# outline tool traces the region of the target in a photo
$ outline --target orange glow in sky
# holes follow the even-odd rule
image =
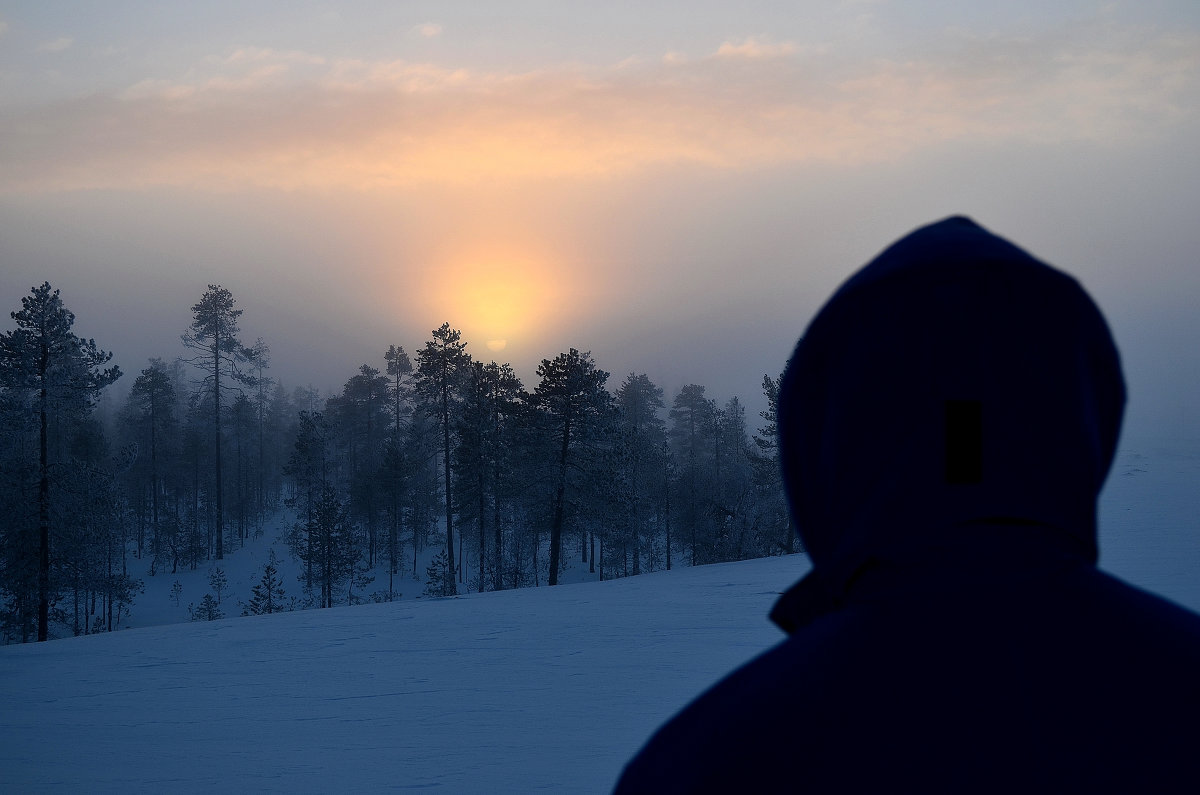
[[[463,337],[477,357],[486,358],[485,350],[497,354],[513,346],[537,345],[537,336],[566,309],[567,292],[562,274],[538,257],[496,249],[477,251],[452,257],[447,265],[430,268],[430,309],[437,313],[431,323],[446,321],[462,331]]]

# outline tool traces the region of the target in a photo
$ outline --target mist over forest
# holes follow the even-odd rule
[[[962,214],[1078,279],[1101,307],[1120,351],[1129,396],[1122,453],[1143,453],[1162,440],[1193,451],[1200,436],[1200,315],[1193,306],[1199,287],[1200,22],[1195,2],[858,3],[657,4],[637,11],[530,1],[480,11],[477,3],[277,2],[161,7],[122,1],[71,9],[27,3],[0,10],[0,441],[0,631],[9,642],[117,629],[170,572],[207,572],[283,521],[276,571],[290,608],[394,598],[400,574],[430,594],[546,585],[581,572],[598,579],[794,549],[776,467],[772,424],[775,381],[805,323],[850,274],[912,228]]]
[[[778,378],[765,373],[758,388],[768,408],[751,418],[738,396],[719,402],[693,383],[667,396],[648,373],[612,377],[590,353],[572,348],[540,362],[534,383],[524,384],[510,364],[473,356],[458,330],[445,322],[423,342],[381,341],[377,361],[346,364],[347,380],[336,394],[284,383],[272,375],[270,340],[244,340],[240,328],[244,308],[229,289],[214,284],[180,313],[182,334],[136,372],[123,373],[102,341],[86,338],[58,290],[47,282],[31,290],[11,314],[15,328],[0,335],[1,512],[9,518],[0,531],[0,631],[7,643],[117,630],[150,579],[208,567],[214,593],[191,607],[193,618],[215,618],[223,584],[221,561],[283,516],[289,527],[282,539],[300,582],[284,582],[273,558],[245,611],[249,614],[397,599],[400,578],[423,580],[426,597],[557,584],[570,559],[601,581],[664,569],[794,552],[795,545],[779,478],[774,425]],[[129,385],[114,399],[102,399],[121,380]]]

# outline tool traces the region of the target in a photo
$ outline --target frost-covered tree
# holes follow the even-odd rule
[[[45,282],[22,300],[22,309],[11,314],[16,328],[0,335],[0,382],[7,390],[30,395],[28,416],[37,422],[39,430],[38,464],[37,579],[37,637],[40,642],[48,639],[51,586],[51,527],[52,505],[50,465],[49,430],[52,409],[84,415],[90,411],[101,390],[119,378],[121,372],[116,366],[105,367],[112,355],[98,348],[94,340],[80,338],[72,332],[75,317],[64,305],[57,290]],[[31,552],[35,545],[26,543],[21,548]]]

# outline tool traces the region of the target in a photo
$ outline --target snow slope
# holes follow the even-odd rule
[[[777,593],[806,571],[803,556],[668,571],[610,582],[163,626],[0,649],[0,791],[257,790],[304,792],[436,787],[452,792],[596,792],[610,789],[624,762],[656,726],[699,690],[781,637],[764,618]]]
[[[414,601],[138,629],[0,649],[0,792],[83,791],[328,791],[438,788],[450,792],[603,792],[610,788],[624,763],[655,727],[717,678],[781,638],[764,618],[776,595],[808,570],[802,555],[663,572],[622,580]],[[1200,609],[1200,454],[1148,447],[1121,451],[1101,503],[1102,567],[1195,609]]]
[[[1155,441],[1137,440],[1121,445],[1099,503],[1100,567],[1132,584],[1146,589],[1200,612],[1200,443],[1177,440]]]

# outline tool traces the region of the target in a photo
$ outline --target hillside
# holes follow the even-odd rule
[[[657,725],[704,685],[782,637],[764,618],[777,593],[806,570],[805,558],[794,556],[663,572],[611,582],[471,595],[452,599],[380,604],[149,628],[0,649],[0,678],[7,693],[0,708],[0,790],[337,791],[352,781],[357,789],[441,787],[452,792],[602,791],[611,787],[625,760]]]
[[[316,791],[439,788],[453,792],[605,791],[651,730],[712,681],[782,637],[764,618],[776,595],[807,570],[806,558],[795,556],[681,569],[614,581],[298,612],[131,630],[0,649],[0,791]],[[1102,564],[1107,570],[1195,609],[1200,608],[1200,546],[1196,526],[1200,456],[1155,450],[1120,454],[1101,505]]]

